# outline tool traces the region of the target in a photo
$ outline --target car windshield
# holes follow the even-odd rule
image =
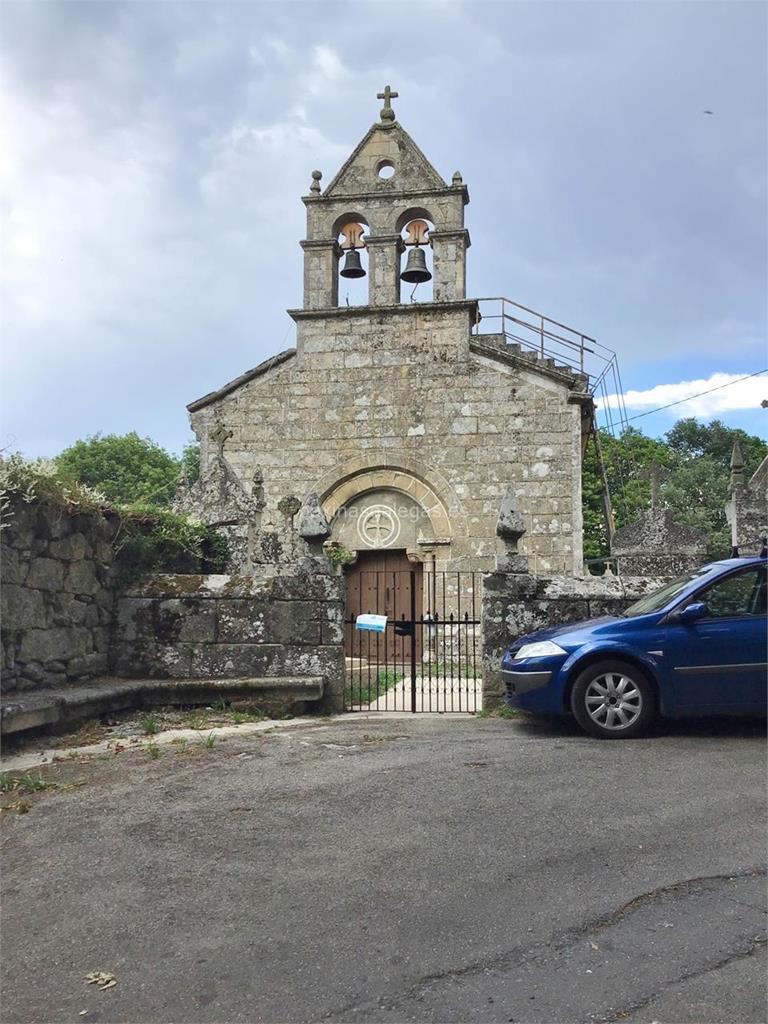
[[[708,574],[710,567],[704,567],[691,572],[672,581],[653,593],[642,598],[630,606],[622,613],[623,617],[634,617],[652,613],[658,611],[680,594],[693,582]]]

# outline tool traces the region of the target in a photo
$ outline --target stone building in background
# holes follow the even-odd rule
[[[750,479],[745,479],[743,455],[737,439],[733,447],[731,462],[730,501],[726,507],[726,515],[731,528],[732,545],[741,555],[756,554],[760,551],[768,534],[768,456],[764,458]]]
[[[288,312],[296,324],[296,344],[188,406],[192,427],[201,444],[201,479],[180,494],[180,506],[194,509],[229,533],[239,570],[254,571],[275,561],[301,521],[301,511],[315,494],[329,526],[329,540],[356,560],[353,566],[442,570],[492,570],[507,547],[496,528],[504,499],[515,507],[523,536],[521,548],[533,573],[573,575],[582,573],[581,459],[593,405],[584,374],[508,342],[503,334],[478,334],[478,302],[465,296],[466,260],[470,242],[463,215],[470,196],[458,171],[446,182],[394,117],[387,88],[380,117],[325,189],[316,171],[307,197],[307,236],[301,243],[304,260],[303,305]],[[347,275],[367,271],[367,301],[355,306],[339,302],[339,283],[353,279]],[[417,283],[424,266],[432,279]]]

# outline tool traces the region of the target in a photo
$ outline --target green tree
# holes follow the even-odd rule
[[[61,453],[54,461],[62,478],[85,484],[102,492],[108,501],[118,504],[139,504],[154,507],[167,506],[173,499],[180,471],[180,461],[149,438],[142,438],[135,431],[124,435],[94,435],[79,441]]]
[[[730,461],[734,441],[738,438],[744,459],[746,476],[751,475],[768,452],[768,446],[761,439],[742,430],[728,427],[717,419],[706,425],[691,418],[678,421],[662,439],[648,437],[635,428],[628,428],[618,439],[605,431],[600,431],[599,440],[617,528],[632,521],[644,510],[650,507],[650,483],[647,477],[648,465],[655,460],[667,471],[661,487],[661,499],[670,509],[678,522],[703,530],[708,538],[709,555],[716,556],[726,555],[731,544],[724,510],[729,497]],[[584,550],[586,558],[597,558],[608,554],[608,540],[602,504],[602,477],[595,439],[591,437],[583,467]]]
[[[582,485],[582,498],[584,522],[584,558],[597,558],[609,554],[608,538],[603,507],[603,482],[598,453],[599,445],[613,507],[614,521],[617,528],[633,521],[650,503],[650,481],[643,475],[653,460],[668,468],[673,457],[664,441],[646,436],[639,429],[630,427],[618,439],[602,429],[597,439],[591,436],[583,464]]]
[[[678,421],[665,436],[668,446],[684,460],[702,457],[709,458],[728,470],[734,443],[738,439],[744,460],[746,477],[753,474],[768,451],[768,446],[760,437],[749,434],[741,429],[728,427],[719,420],[714,420],[707,424],[699,423],[695,418],[686,418]]]
[[[181,467],[186,472],[188,483],[193,484],[199,479],[200,471],[200,445],[196,442],[191,442],[184,446],[181,457]]]

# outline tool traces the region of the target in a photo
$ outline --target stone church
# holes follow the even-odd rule
[[[466,263],[471,240],[464,219],[470,194],[458,171],[445,181],[396,119],[388,86],[380,116],[325,189],[316,170],[304,202],[307,214],[306,238],[299,243],[303,253],[303,303],[288,313],[296,324],[295,344],[188,406],[192,427],[201,444],[201,479],[181,496],[181,504],[228,532],[238,571],[259,572],[275,561],[307,505],[320,504],[329,523],[331,543],[357,566],[422,566],[426,570],[492,570],[506,546],[497,529],[503,504],[534,574],[580,575],[582,568],[581,458],[594,407],[584,374],[509,342],[503,333],[480,333],[479,303],[466,295]],[[367,284],[367,302],[358,306],[339,302],[340,277]]]

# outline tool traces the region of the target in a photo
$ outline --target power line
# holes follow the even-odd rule
[[[688,402],[694,399],[717,391],[758,375],[768,372],[768,367],[720,385],[687,397],[647,411],[628,418],[625,422],[629,423],[635,420],[683,403]]]

